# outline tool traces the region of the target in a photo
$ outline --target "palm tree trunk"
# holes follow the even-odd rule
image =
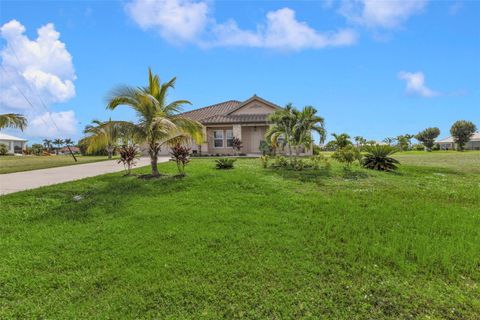
[[[158,157],[159,147],[154,143],[152,144],[150,144],[149,152],[151,163],[151,172],[152,176],[158,176],[160,175],[158,169]]]

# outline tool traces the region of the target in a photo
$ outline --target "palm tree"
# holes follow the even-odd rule
[[[0,129],[7,128],[7,127],[20,129],[22,131],[26,128],[27,124],[27,120],[26,119],[23,115],[19,114],[10,113],[8,114],[0,114]]]
[[[85,127],[84,133],[88,135],[85,141],[87,145],[87,152],[91,153],[99,150],[106,149],[108,154],[108,158],[111,159],[113,155],[114,149],[118,146],[118,142],[123,136],[124,130],[125,132],[125,127],[132,126],[131,122],[119,121],[113,121],[111,120],[104,122],[97,120],[92,120],[92,124]]]
[[[182,105],[191,103],[186,100],[179,100],[168,103],[166,101],[168,90],[175,87],[176,77],[165,83],[161,83],[158,75],[154,75],[149,68],[149,81],[146,87],[137,87],[124,86],[116,88],[111,94],[108,100],[107,108],[112,110],[116,108],[120,105],[126,105],[136,111],[138,118],[138,122],[132,126],[134,138],[140,143],[147,143],[151,164],[152,176],[159,176],[157,162],[158,154],[162,146],[167,145],[173,145],[191,139],[200,144],[203,140],[202,125],[198,122],[180,115]]]
[[[334,140],[336,147],[337,145],[337,149],[340,149],[345,147],[348,145],[352,144],[350,140],[349,141],[350,137],[348,134],[344,133],[340,134],[332,133],[332,136],[336,139]]]
[[[60,146],[64,144],[64,141],[61,139],[54,139],[53,142],[53,144],[57,146],[56,150],[56,154],[58,155]]]
[[[290,159],[292,156],[292,148],[295,144],[294,137],[293,133],[296,125],[298,116],[298,112],[290,102],[284,109],[278,110],[269,115],[269,121],[273,123],[266,132],[265,137],[267,140],[271,141],[272,146],[276,148],[280,143],[282,147],[287,146]]]
[[[326,131],[324,127],[324,119],[321,117],[316,115],[317,111],[313,106],[305,106],[301,111],[297,113],[297,122],[294,127],[294,135],[296,156],[300,155],[299,154],[299,146],[303,146],[307,148],[310,148],[313,142],[312,131],[318,133],[320,137],[320,143],[324,143],[326,135]]]
[[[391,137],[388,137],[386,138],[382,141],[390,146],[393,144],[391,143],[394,143],[396,139]]]
[[[47,139],[43,139],[43,144],[45,148],[46,148],[48,152],[50,152],[52,148],[52,140]]]
[[[355,136],[354,139],[356,143],[356,147],[359,148],[366,144],[367,140],[361,136]]]
[[[70,153],[75,161],[76,162],[77,162],[77,158],[76,157],[72,151],[70,147],[72,144],[73,146],[73,142],[70,138],[66,138],[64,141],[64,143],[68,149]]]

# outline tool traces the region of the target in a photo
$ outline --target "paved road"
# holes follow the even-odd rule
[[[117,160],[111,160],[91,163],[60,167],[5,174],[0,174],[0,195],[17,192],[40,187],[50,185],[71,181],[124,170],[123,165],[117,163]],[[142,167],[150,164],[150,158],[142,158],[137,161],[136,167]],[[158,161],[159,163],[168,161],[170,157],[159,157]]]

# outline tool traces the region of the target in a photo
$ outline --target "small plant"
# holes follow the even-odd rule
[[[262,163],[263,168],[267,168],[268,167],[269,157],[268,155],[264,155],[260,157],[260,159]]]
[[[4,144],[0,144],[0,155],[7,155],[8,151],[7,146]]]
[[[125,169],[125,175],[130,175],[131,171],[131,168],[136,164],[136,160],[139,156],[139,151],[137,146],[133,145],[123,145],[119,150],[120,158],[118,162],[123,164]]]
[[[278,156],[275,158],[274,167],[281,168],[285,168],[289,166],[289,163],[287,159],[283,156]]]
[[[235,137],[233,137],[232,140],[232,146],[235,156],[240,151],[243,146],[242,142],[239,138]]]
[[[216,169],[233,169],[234,167],[234,163],[236,160],[237,159],[229,158],[223,158],[215,160],[215,165]]]
[[[392,171],[397,169],[396,164],[399,164],[399,161],[389,156],[393,154],[398,150],[390,146],[384,145],[376,145],[374,146],[368,146],[364,148],[367,153],[364,157],[362,163],[363,167],[374,170],[387,171]]]
[[[301,171],[305,169],[308,165],[307,165],[306,161],[300,158],[296,159],[294,159],[293,163],[292,161],[293,169],[296,171]]]
[[[264,140],[261,140],[260,143],[259,149],[262,153],[262,155],[265,155],[274,156],[276,152],[276,148],[270,143]]]
[[[190,161],[189,157],[190,149],[179,144],[177,144],[170,150],[172,150],[170,153],[175,160],[177,165],[177,168],[179,172],[179,175],[184,176],[185,174],[185,167]]]
[[[326,169],[328,169],[330,167],[330,163],[328,159],[324,155],[320,153],[310,158],[311,167],[316,170],[321,169],[319,168],[323,167]]]
[[[332,158],[344,164],[344,169],[349,169],[352,163],[357,160],[360,162],[362,156],[358,149],[356,148],[352,145],[348,145],[338,150],[333,153]]]
[[[37,156],[41,156],[43,154],[44,148],[42,144],[34,144],[31,146],[31,150],[33,154]]]

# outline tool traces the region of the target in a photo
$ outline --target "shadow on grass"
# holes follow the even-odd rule
[[[46,190],[39,191],[36,197],[41,198],[60,197],[64,198],[61,204],[45,213],[32,217],[28,220],[37,222],[52,219],[61,219],[69,221],[87,222],[90,219],[102,214],[112,216],[124,213],[123,209],[128,206],[128,202],[133,198],[146,197],[157,197],[160,193],[164,196],[168,194],[185,190],[188,188],[188,184],[182,182],[184,176],[172,175],[164,175],[158,177],[146,179],[136,175],[122,176],[124,175],[111,175],[101,176],[80,181],[78,184],[65,184],[61,190],[53,193]],[[74,196],[80,196],[80,200],[75,201]]]
[[[321,181],[332,177],[332,170],[327,168],[313,169],[309,169],[298,171],[292,169],[278,168],[269,168],[263,170],[268,174],[281,176],[282,178],[291,180],[321,184]]]

